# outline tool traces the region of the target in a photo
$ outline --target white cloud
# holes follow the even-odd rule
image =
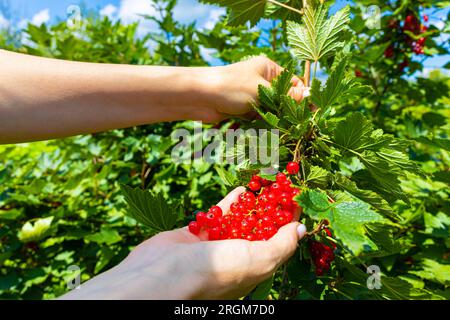
[[[118,8],[112,4],[108,4],[100,10],[100,15],[104,16],[108,16],[108,17],[112,18],[114,15],[118,10]]]
[[[19,25],[17,25],[19,29],[25,29],[30,21],[27,19],[21,19],[18,24]]]
[[[35,25],[40,25],[49,21],[50,19],[49,9],[48,8],[40,11],[33,16],[31,20],[31,23]]]
[[[1,12],[0,14],[0,29],[5,29],[9,28],[10,24],[10,21],[3,16]]]
[[[154,16],[156,13],[156,9],[152,6],[152,2],[147,0],[121,0],[120,5],[117,16],[122,22],[127,24],[137,22],[139,23],[137,31],[137,36],[140,37],[144,36],[151,31],[157,29],[157,24],[153,21],[144,18],[139,15],[145,15]]]
[[[180,0],[174,9],[174,19],[183,23],[191,23],[196,20],[198,21],[207,18],[209,13],[213,7],[200,4],[196,1],[192,0]]]
[[[222,8],[216,8],[218,9],[214,9],[210,10],[209,15],[206,21],[203,26],[206,29],[213,29],[215,25],[220,19],[220,18],[224,13],[225,15],[226,10]]]
[[[138,21],[142,21],[143,19],[140,14],[150,15],[154,15],[156,12],[155,8],[152,6],[151,1],[145,0],[121,0],[120,5],[119,11],[118,15],[121,20],[126,23],[130,23]]]

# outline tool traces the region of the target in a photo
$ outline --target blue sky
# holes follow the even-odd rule
[[[133,22],[140,19],[138,13],[154,14],[154,10],[151,6],[149,0],[90,0],[88,1],[72,0],[0,0],[0,27],[10,24],[21,27],[30,22],[35,24],[39,24],[43,22],[53,22],[67,17],[67,9],[70,5],[83,3],[89,8],[97,11],[102,14],[107,15],[115,19],[119,18],[123,21],[127,23]],[[186,23],[196,21],[198,28],[208,28],[214,25],[224,10],[218,7],[201,4],[195,0],[179,0],[178,4],[175,10],[175,18],[180,21]],[[441,67],[449,60],[449,56],[442,56],[428,59],[425,66],[428,71],[432,69]],[[431,15],[431,22],[438,25],[442,25],[445,20],[448,10],[441,10],[436,16],[436,13]],[[142,34],[156,27],[147,21],[141,21],[140,32]],[[337,0],[336,8],[342,7],[352,1],[344,0]]]

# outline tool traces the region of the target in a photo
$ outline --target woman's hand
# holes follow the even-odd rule
[[[0,79],[0,144],[51,139],[167,121],[192,120],[215,122],[231,117],[244,117],[252,110],[250,102],[257,99],[258,85],[270,85],[270,81],[281,72],[282,68],[268,58],[260,57],[223,67],[177,67],[155,66],[117,65],[67,61],[37,57],[0,50],[0,68],[2,72]],[[303,97],[305,88],[299,78],[293,77],[290,95],[299,100]]]
[[[214,108],[212,113],[206,114],[209,118],[201,119],[208,122],[216,122],[231,117],[240,117],[245,116],[252,112],[251,102],[257,102],[258,85],[263,85],[269,87],[272,80],[278,76],[284,69],[271,60],[263,56],[259,56],[245,61],[222,67],[216,67],[210,68],[211,75],[203,77],[206,81],[205,86],[212,93],[214,98],[211,104]],[[292,80],[292,87],[289,92],[289,95],[300,102],[309,88],[304,87],[303,82],[300,78],[294,76]]]
[[[136,247],[124,261],[109,271],[81,285],[81,289],[70,292],[61,298],[68,299],[225,299],[232,299],[244,296],[250,292],[256,285],[272,275],[296,250],[298,241],[306,234],[306,227],[295,222],[282,227],[274,237],[267,241],[259,241],[251,242],[243,240],[204,241],[192,234],[185,228],[158,234]],[[237,188],[218,204],[226,214],[230,206],[245,189]]]

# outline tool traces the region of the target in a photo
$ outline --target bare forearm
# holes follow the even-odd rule
[[[211,110],[210,106],[215,97],[211,87],[215,82],[212,68],[187,68],[117,65],[73,62],[41,58],[18,54],[0,50],[0,68],[1,72],[0,85],[0,143],[11,143],[56,138],[79,134],[92,133],[117,128],[121,128],[163,121],[206,118]]]

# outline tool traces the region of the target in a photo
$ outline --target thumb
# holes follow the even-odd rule
[[[265,243],[269,252],[272,256],[273,261],[275,261],[278,267],[290,258],[294,254],[296,249],[297,249],[298,241],[303,238],[306,234],[306,226],[297,222],[295,222],[284,226],[270,239]]]

